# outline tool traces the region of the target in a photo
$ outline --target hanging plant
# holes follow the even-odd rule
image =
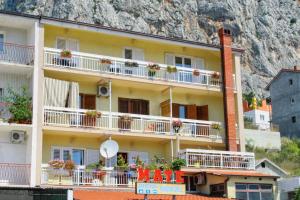
[[[219,79],[220,77],[220,73],[219,72],[215,72],[210,76],[214,79]]]
[[[173,128],[176,134],[177,132],[178,134],[180,127],[181,129],[182,124],[183,123],[179,120],[174,120],[172,123]]]
[[[170,73],[176,73],[177,71],[177,70],[176,66],[167,66],[167,72]]]
[[[101,64],[110,64],[108,65],[112,64],[112,61],[110,59],[102,59],[100,60]]]
[[[95,110],[91,110],[93,111],[88,111],[84,114],[86,114],[86,116],[91,117],[100,118],[102,114],[102,113]]]
[[[211,124],[211,127],[212,129],[220,131],[221,129],[221,125],[216,123],[215,124]]]
[[[64,58],[71,58],[72,56],[72,54],[70,50],[62,50],[60,54],[61,57]]]
[[[193,75],[196,76],[200,76],[200,71],[198,70],[193,70]]]
[[[63,168],[65,164],[63,160],[52,160],[48,162],[49,166],[54,169],[62,169]]]
[[[139,66],[138,63],[134,62],[125,62],[125,66],[128,67],[138,67]]]
[[[149,71],[148,74],[150,76],[155,76],[157,70],[158,72],[160,70],[160,66],[157,64],[150,64],[147,66]]]

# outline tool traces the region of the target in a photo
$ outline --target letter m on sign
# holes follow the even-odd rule
[[[138,181],[141,182],[149,182],[150,178],[150,173],[149,169],[145,169],[139,168],[138,171]]]

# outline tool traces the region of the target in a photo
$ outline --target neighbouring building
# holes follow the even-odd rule
[[[245,143],[250,146],[262,148],[266,149],[279,150],[281,149],[281,138],[278,125],[273,123],[270,117],[272,112],[272,107],[266,103],[265,99],[262,100],[261,106],[257,106],[256,98],[253,98],[253,105],[249,105],[249,103],[245,100],[243,101],[244,121],[244,127],[243,134],[245,138]],[[265,138],[269,138],[266,142]]]
[[[281,69],[277,75],[273,78],[266,88],[270,93],[271,102],[272,106],[272,122],[278,124],[280,128],[280,132],[282,136],[295,137],[299,137],[300,129],[300,125],[298,122],[300,118],[300,106],[299,102],[300,96],[299,92],[300,86],[300,70],[295,65],[294,69]]]
[[[299,189],[300,187],[300,178],[299,176],[297,177],[293,177],[281,179],[278,182],[278,183],[280,190],[281,200],[289,200],[293,199],[296,193],[297,189]]]
[[[243,111],[240,68],[242,49],[232,47],[230,29],[219,29],[220,45],[214,45],[174,38],[170,38],[89,24],[41,16],[21,15],[9,13],[0,13],[0,93],[2,97],[2,105],[13,106],[6,103],[6,95],[10,88],[15,88],[16,94],[21,94],[20,87],[25,85],[32,100],[32,107],[27,107],[32,114],[26,121],[19,120],[8,110],[1,116],[0,135],[0,184],[7,186],[17,185],[51,187],[61,186],[76,187],[88,186],[93,187],[133,188],[137,177],[134,167],[137,159],[146,165],[152,164],[154,158],[171,161],[179,157],[187,163],[181,170],[185,173],[184,178],[187,192],[213,196],[243,199],[275,199],[277,190],[276,182],[277,176],[255,171],[255,153],[245,152],[245,139],[243,135]],[[110,137],[120,145],[117,155],[107,161],[99,155],[99,146]],[[74,162],[75,168],[70,164],[69,159]],[[108,168],[102,169],[103,164]]]

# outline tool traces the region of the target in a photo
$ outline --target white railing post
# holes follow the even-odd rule
[[[221,159],[220,160],[220,167],[223,168],[224,166],[224,160],[223,162],[224,157],[222,153],[220,155]]]

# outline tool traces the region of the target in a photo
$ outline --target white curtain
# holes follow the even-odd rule
[[[68,103],[68,107],[73,108],[79,108],[79,83],[75,82],[71,82],[70,85],[69,96]]]
[[[50,78],[45,78],[44,84],[45,92],[44,104],[45,106],[64,107],[66,106],[66,104],[70,87],[70,82],[66,81],[59,80]]]

